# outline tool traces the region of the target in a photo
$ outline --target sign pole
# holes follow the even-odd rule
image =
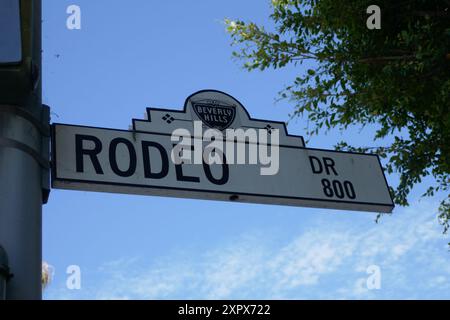
[[[41,1],[18,1],[9,0],[4,3],[13,11],[20,3],[20,20],[22,52],[19,63],[10,65],[0,65],[0,227],[0,242],[8,256],[10,276],[6,287],[6,298],[13,300],[40,300],[42,296],[41,279],[42,257],[42,204],[46,202],[49,193],[48,178],[49,108],[41,105]]]

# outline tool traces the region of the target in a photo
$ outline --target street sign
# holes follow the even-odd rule
[[[302,137],[288,134],[284,123],[251,118],[243,106],[235,98],[217,91],[210,90],[198,92],[188,98],[182,111],[152,108],[147,109],[147,120],[134,120],[131,130],[120,130],[61,124],[53,124],[53,166],[52,183],[54,188],[93,191],[231,201],[381,212],[391,212],[394,207],[379,159],[375,155],[306,148]],[[200,162],[191,159],[198,148],[204,151],[212,141],[217,142],[222,141],[227,148],[220,150],[215,143],[212,154],[223,156],[222,162],[209,162],[202,157]],[[224,133],[223,138],[205,139],[207,127],[217,134]],[[241,163],[232,158],[240,151],[246,151]],[[181,151],[191,150],[180,159],[175,157]],[[181,142],[181,137],[185,138],[181,149],[175,149]],[[234,132],[240,133],[230,139],[230,134]],[[263,138],[262,140],[254,141],[250,137]],[[251,135],[259,131],[259,135]]]

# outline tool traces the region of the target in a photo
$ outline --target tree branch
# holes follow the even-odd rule
[[[406,60],[415,59],[415,55],[405,55],[401,56],[393,56],[375,57],[371,57],[360,59],[359,62],[364,63],[375,63],[387,61]]]

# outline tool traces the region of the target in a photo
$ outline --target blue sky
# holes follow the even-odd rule
[[[378,225],[373,222],[377,214],[369,213],[181,199],[53,190],[49,202],[44,208],[43,257],[54,269],[53,281],[43,294],[48,299],[254,299],[367,299],[450,298],[450,256],[447,245],[449,236],[444,236],[436,218],[439,197],[420,200],[419,196],[427,188],[425,183],[414,190],[409,208],[395,208],[393,216],[385,216]],[[44,0],[43,17],[44,102],[52,106],[52,120],[56,122],[123,129],[127,129],[133,118],[142,118],[147,106],[181,109],[187,96],[201,89],[217,89],[231,94],[243,103],[252,117],[286,121],[293,107],[289,101],[274,102],[278,92],[292,81],[300,69],[292,67],[281,70],[249,73],[231,58],[230,38],[224,31],[223,18],[241,18],[267,24],[270,11],[269,1],[209,1],[205,0],[185,1],[86,1]],[[343,138],[354,144],[372,144],[368,137],[373,128],[363,129],[354,128],[344,132],[333,132],[314,137],[307,146],[329,148]],[[66,29],[67,7],[73,4],[81,7],[82,30]],[[77,264],[81,269],[81,290],[69,290],[66,286],[66,267]],[[367,267],[377,265],[381,273],[381,289],[367,289]],[[289,124],[289,133],[302,135],[307,121],[298,118]],[[397,176],[387,176],[390,185],[397,185]]]

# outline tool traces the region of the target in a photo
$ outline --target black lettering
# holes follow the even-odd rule
[[[199,183],[200,182],[200,178],[199,177],[187,176],[184,175],[182,167],[182,164],[177,164],[179,165],[175,165],[176,175],[178,181],[182,181]]]
[[[355,199],[356,198],[356,194],[353,185],[350,181],[344,181],[344,186],[347,197],[351,199]]]
[[[143,157],[144,173],[146,178],[155,179],[160,179],[166,177],[168,173],[169,169],[169,161],[167,153],[163,146],[158,143],[149,141],[142,141],[142,149]],[[159,152],[161,158],[162,166],[160,172],[155,173],[151,171],[151,164],[149,150],[150,146],[156,148]]]
[[[312,172],[315,174],[319,174],[323,172],[323,168],[320,159],[314,156],[309,156],[310,164],[311,164]],[[317,165],[318,167],[315,166]]]
[[[333,197],[334,193],[333,194],[333,189],[331,188],[331,184],[329,180],[327,179],[323,179],[321,180],[324,193],[327,197]]]
[[[225,155],[223,155],[222,168],[222,177],[219,179],[214,178],[213,176],[209,165],[203,161],[203,166],[205,174],[208,180],[212,183],[218,185],[223,185],[227,183],[229,179],[229,169],[228,165],[226,161]]]
[[[323,160],[325,168],[327,175],[330,175],[330,168],[333,171],[336,176],[338,176],[338,174],[334,167],[335,165],[335,163],[333,159],[331,158],[323,157]]]
[[[336,180],[333,180],[333,183],[332,183],[335,196],[339,198],[339,199],[343,199],[345,195],[344,194],[344,190],[342,185],[340,181]]]
[[[88,155],[95,170],[97,174],[104,174],[98,159],[98,155],[102,150],[102,143],[97,137],[88,135],[80,135],[76,134],[75,137],[76,159],[76,172],[84,172],[84,155]],[[83,141],[90,141],[94,143],[94,149],[83,149]]]
[[[109,148],[109,159],[111,168],[116,175],[123,177],[130,177],[135,173],[137,164],[137,159],[136,152],[131,142],[123,138],[116,138],[111,141]],[[116,155],[117,147],[119,144],[123,144],[127,147],[129,154],[129,166],[127,170],[123,171],[118,167]]]
[[[175,165],[176,177],[178,181],[182,181],[199,183],[200,182],[200,178],[199,177],[187,176],[184,175],[182,167],[183,163],[183,161],[181,164],[177,164]],[[194,151],[194,146],[191,146],[191,151]]]

